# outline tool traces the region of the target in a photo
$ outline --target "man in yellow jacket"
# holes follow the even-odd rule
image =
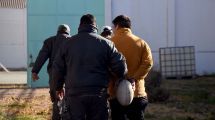
[[[126,120],[125,116],[131,120],[144,120],[144,112],[148,102],[147,98],[147,94],[145,91],[145,78],[152,67],[153,65],[153,61],[150,47],[149,46],[144,40],[134,35],[131,31],[131,23],[130,18],[124,15],[119,15],[111,22],[113,23],[114,35],[111,40],[115,43],[115,45],[119,52],[120,52],[125,56],[128,69],[127,79],[129,79],[132,83],[136,83],[135,84],[134,98],[131,104],[127,106],[122,106],[117,100],[115,96],[115,85],[114,80],[111,80],[110,85],[109,83],[110,104],[112,120]]]

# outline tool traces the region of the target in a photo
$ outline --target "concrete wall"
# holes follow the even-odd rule
[[[27,49],[26,45],[27,43],[26,24],[26,9],[16,9],[4,8],[0,8],[0,53],[0,62],[8,68],[22,68],[27,66],[27,56],[26,58],[27,53]]]
[[[159,48],[164,47],[194,46],[195,46],[196,50],[196,68],[198,74],[209,73],[215,73],[215,64],[212,62],[215,61],[215,46],[214,48],[215,40],[215,33],[214,35],[215,27],[215,1],[213,0],[106,0],[106,24],[111,26],[111,20],[120,14],[125,14],[131,17],[132,23],[132,29],[133,33],[144,39],[151,47],[153,54],[155,66],[155,69],[159,69]]]

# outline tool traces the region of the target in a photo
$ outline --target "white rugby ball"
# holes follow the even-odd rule
[[[126,106],[130,104],[131,104],[132,100],[133,100],[134,92],[132,88],[132,87],[131,83],[127,80],[121,80],[119,84],[116,91],[116,97],[118,101],[121,105]]]

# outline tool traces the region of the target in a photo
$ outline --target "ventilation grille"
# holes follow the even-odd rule
[[[14,8],[19,9],[26,8],[26,0],[0,0],[0,7],[3,8]]]

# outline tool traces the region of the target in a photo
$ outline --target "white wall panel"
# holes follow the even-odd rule
[[[4,8],[0,8],[0,33],[0,62],[4,65],[9,68],[21,68],[26,67],[27,59],[26,54],[27,56],[27,45],[26,47],[27,42],[26,29],[27,29],[26,24],[26,9],[20,9]]]
[[[215,59],[215,46],[214,48],[215,40],[215,4],[215,0],[107,0],[106,5],[106,24],[111,24],[110,17],[111,15],[111,20],[120,14],[125,14],[131,17],[132,23],[132,29],[133,33],[147,41],[151,47],[153,54],[154,58],[155,68],[159,67],[159,56],[158,52],[159,48],[164,47],[195,46],[196,54],[196,69],[198,74],[209,73],[215,73],[215,64],[212,63]]]

